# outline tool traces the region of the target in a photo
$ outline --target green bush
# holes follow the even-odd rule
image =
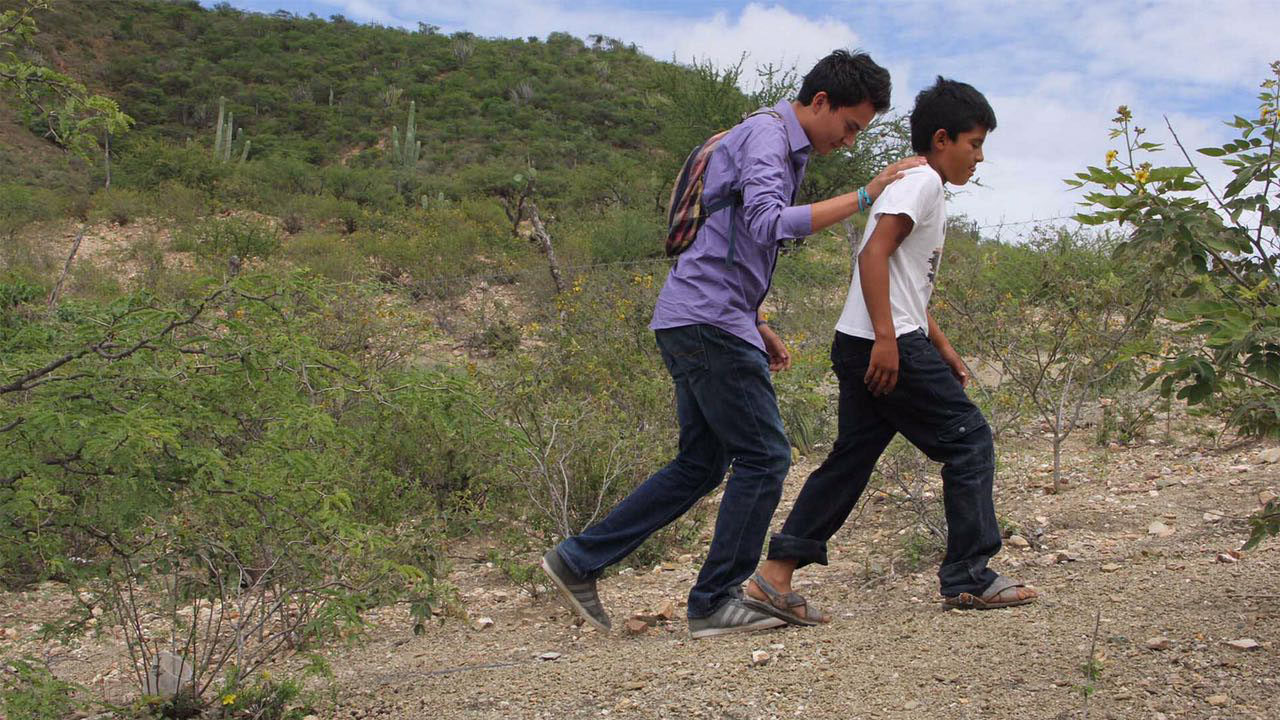
[[[112,188],[98,191],[90,199],[89,218],[91,222],[107,222],[124,225],[153,214],[153,205],[149,197],[138,191],[125,188]]]
[[[279,248],[282,241],[280,232],[268,223],[248,218],[230,217],[226,218],[210,218],[196,223],[175,234],[174,249],[181,251],[192,251],[208,257],[226,257],[234,255],[242,259],[271,257]]]
[[[78,688],[55,677],[46,666],[37,663],[31,658],[5,660],[5,667],[0,667],[0,708],[8,718],[22,718],[26,720],[60,720],[70,716],[84,705],[75,699],[74,695]]]
[[[348,238],[329,231],[304,231],[284,242],[281,249],[282,256],[323,276],[339,282],[349,282],[361,279],[369,275],[369,267],[364,257],[355,244]]]

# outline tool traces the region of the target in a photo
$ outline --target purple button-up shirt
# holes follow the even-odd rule
[[[715,150],[705,172],[703,200],[708,205],[739,189],[744,202],[712,214],[670,271],[657,302],[650,328],[654,330],[697,324],[713,324],[763,350],[764,344],[756,325],[757,311],[769,288],[781,240],[807,236],[813,230],[810,205],[792,206],[796,190],[802,181],[812,147],[789,101],[783,100],[772,108],[782,119],[766,114],[753,116],[733,128]],[[731,222],[736,228],[733,266],[726,264]]]

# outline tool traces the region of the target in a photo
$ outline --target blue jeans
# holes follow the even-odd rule
[[[734,469],[726,485],[709,551],[687,602],[689,618],[707,617],[735,596],[757,565],[791,460],[790,444],[784,431],[765,353],[749,343],[712,325],[692,325],[656,331],[657,345],[674,382],[679,429],[679,452],[677,457],[642,483],[599,523],[559,544],[558,552],[569,568],[583,577],[595,577],[639,547],[645,539],[687,511],[723,482],[731,460]]]
[[[826,541],[843,525],[863,492],[878,458],[898,432],[933,460],[942,463],[943,497],[948,533],[946,552],[939,573],[942,594],[981,593],[998,577],[986,564],[999,550],[1002,543],[993,503],[994,447],[989,425],[922,330],[899,336],[899,379],[893,391],[886,396],[874,397],[864,383],[873,341],[838,333],[832,347],[832,364],[839,381],[838,436],[826,460],[808,477],[782,530],[771,538],[769,559],[795,559],[800,567],[813,562],[827,564]]]

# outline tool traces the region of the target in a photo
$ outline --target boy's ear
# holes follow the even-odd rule
[[[828,94],[824,91],[819,91],[812,97],[810,105],[815,112],[823,109],[827,107],[829,100]]]
[[[949,134],[945,128],[940,128],[936,130],[931,139],[931,145],[933,149],[940,149],[945,146],[947,142],[951,141]]]

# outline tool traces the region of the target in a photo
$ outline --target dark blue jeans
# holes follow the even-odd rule
[[[871,396],[863,379],[869,364],[873,341],[837,333],[832,349],[832,365],[839,381],[838,436],[828,457],[807,479],[781,532],[771,537],[769,559],[795,559],[800,567],[810,563],[827,564],[826,541],[843,525],[863,492],[878,459],[894,436],[899,432],[931,459],[942,464],[944,510],[948,528],[946,553],[938,574],[944,596],[965,592],[981,594],[998,575],[987,567],[988,560],[1002,548],[993,501],[994,447],[989,425],[922,330],[899,336],[899,379],[893,391],[882,397]]]
[[[765,353],[740,338],[710,325],[693,325],[656,331],[658,347],[674,382],[680,435],[678,457],[643,482],[599,523],[561,543],[557,549],[567,565],[581,576],[594,577],[636,549],[650,535],[674,520],[722,483],[731,460],[734,469],[723,494],[711,546],[688,600],[688,617],[707,617],[739,592],[739,588],[757,566],[790,463],[790,445],[785,435]]]

